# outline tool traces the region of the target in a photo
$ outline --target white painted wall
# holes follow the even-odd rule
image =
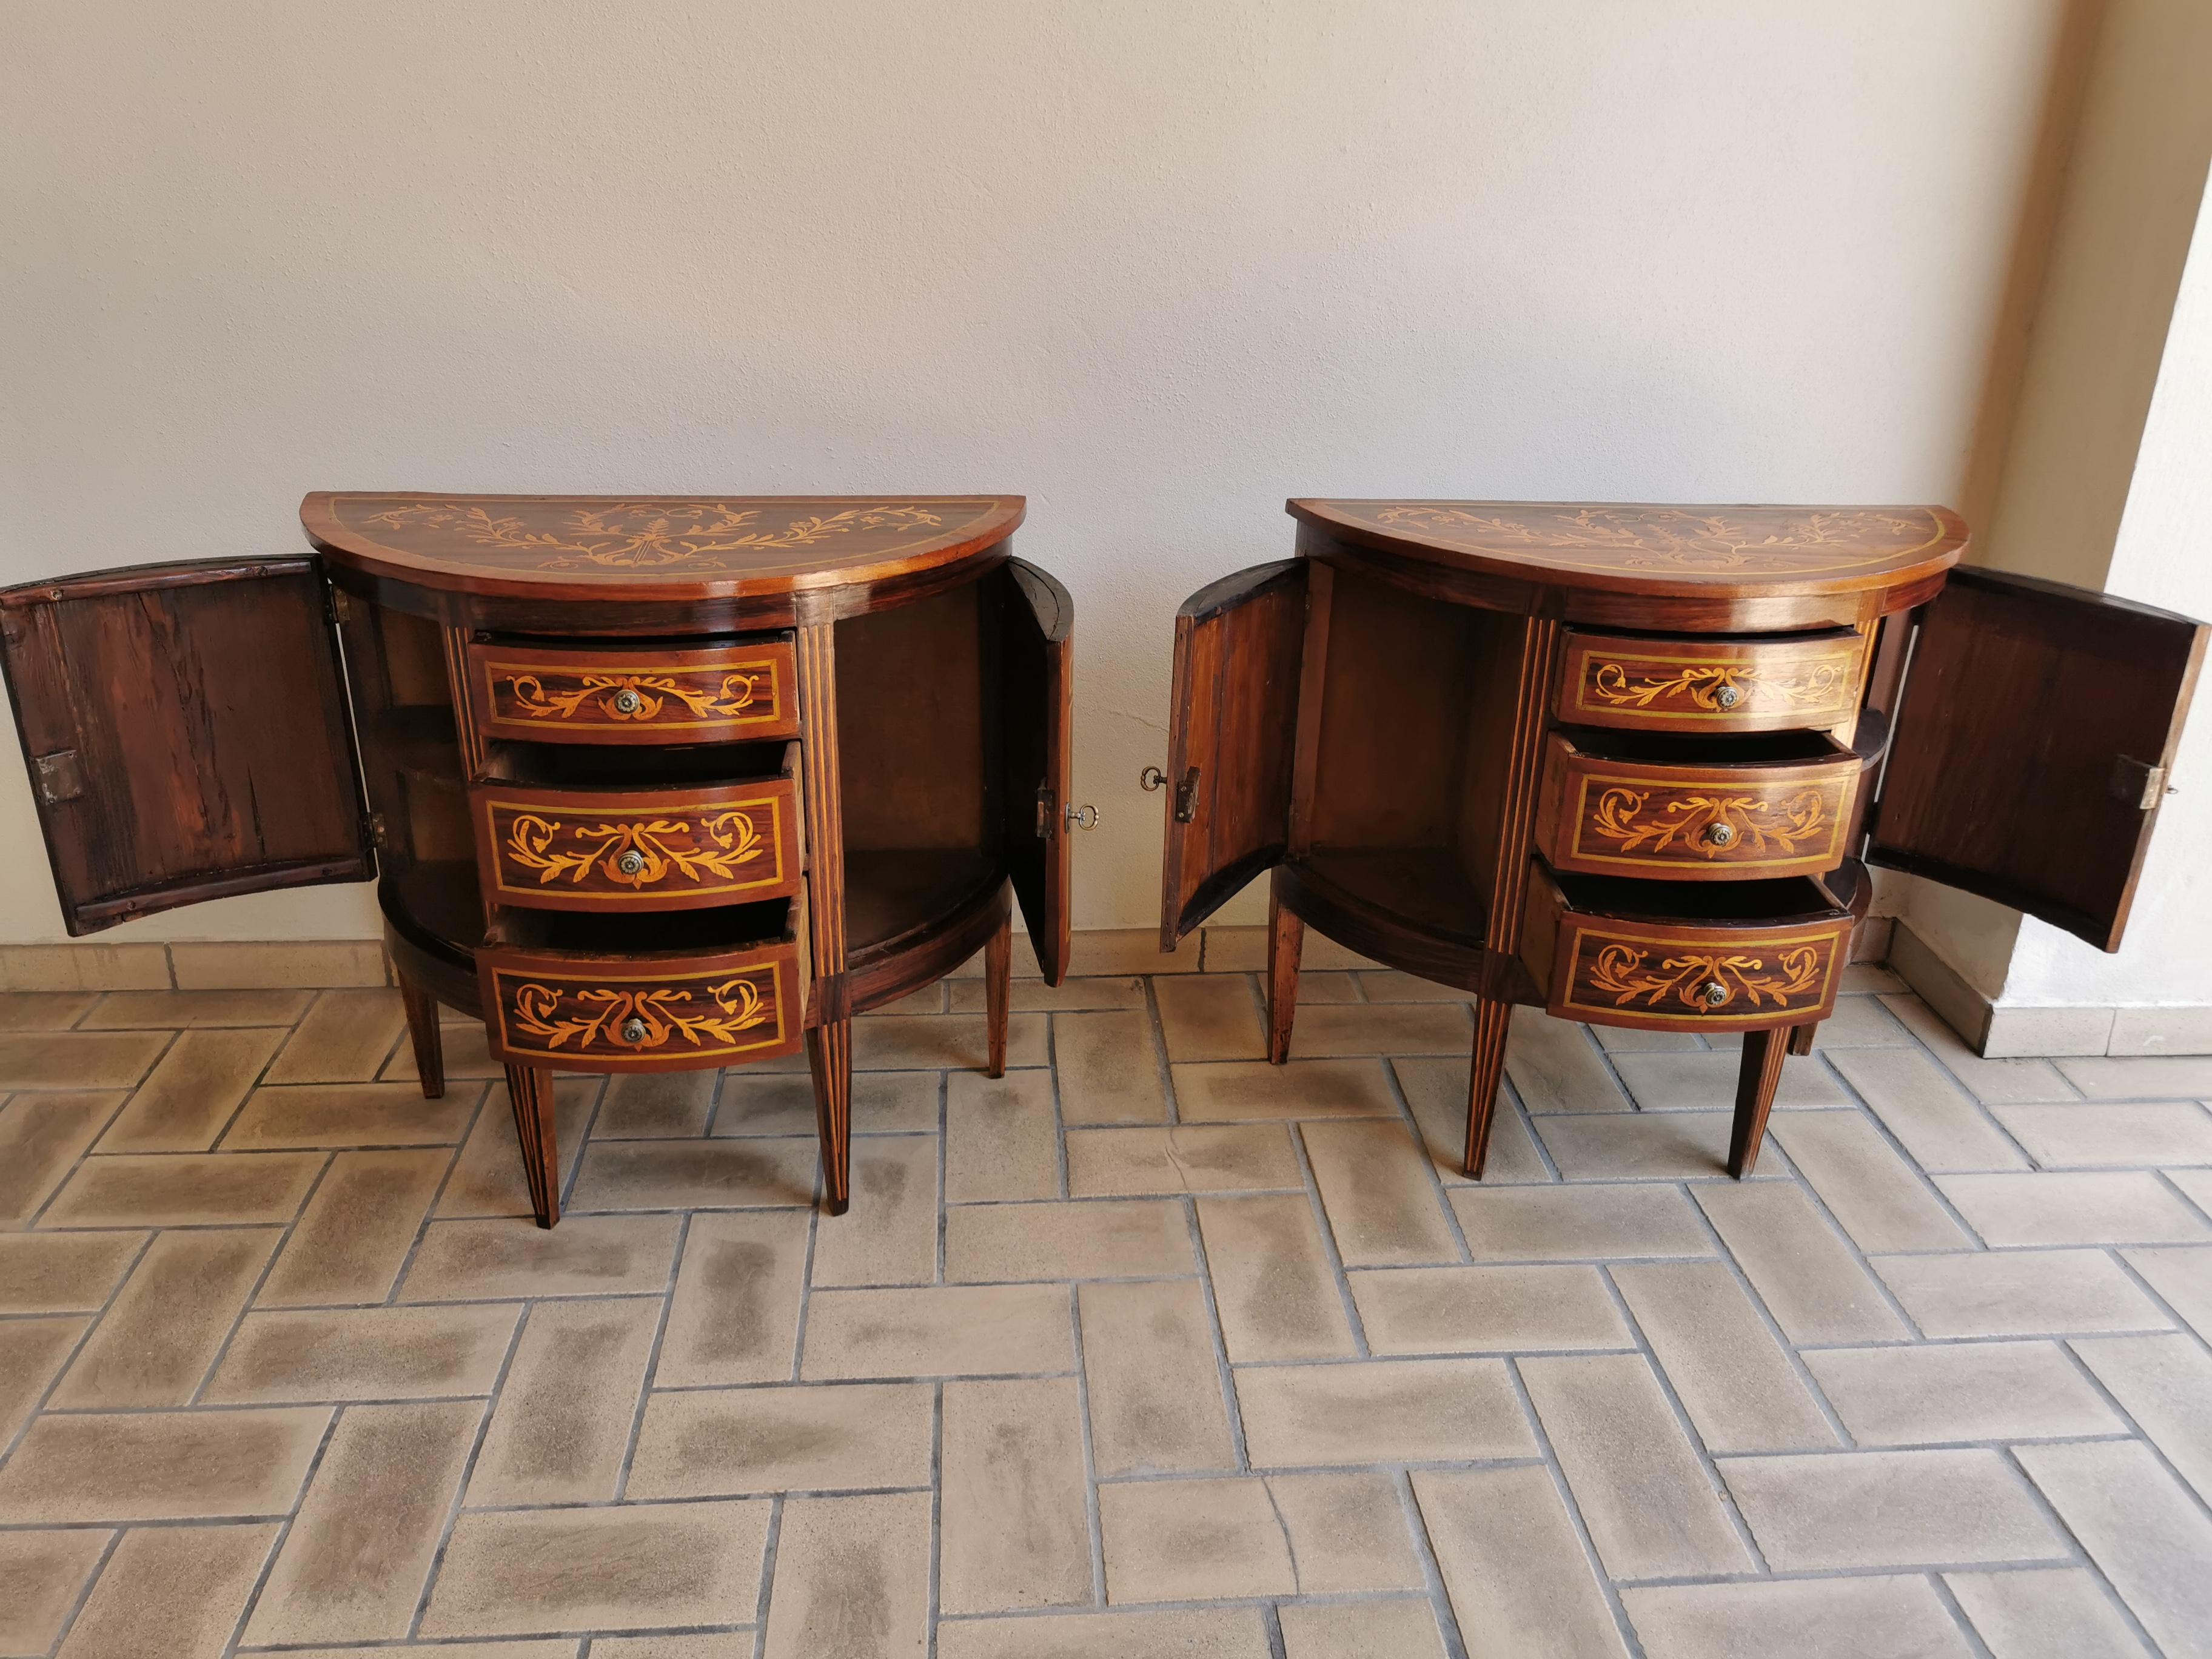
[[[295,503],[307,489],[1026,491],[1022,550],[1063,575],[1079,605],[1079,786],[1105,821],[1078,849],[1079,924],[1141,924],[1156,915],[1159,803],[1134,787],[1139,766],[1163,757],[1170,615],[1188,592],[1238,565],[1288,554],[1291,493],[1837,501],[1942,501],[1958,493],[2056,35],[2059,0],[1872,0],[1814,7],[1741,0],[1039,4],[1034,0],[380,3],[11,0],[0,11],[0,577],[300,546]],[[312,936],[374,931],[365,892],[329,890],[213,905],[134,925],[114,937]],[[0,939],[59,937],[18,763],[0,765]]]

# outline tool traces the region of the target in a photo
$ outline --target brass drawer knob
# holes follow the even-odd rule
[[[633,688],[624,687],[618,690],[612,700],[615,711],[623,716],[637,714],[643,702],[638,692]]]
[[[1736,832],[1733,825],[1723,821],[1716,821],[1709,825],[1705,833],[1705,839],[1712,847],[1723,848],[1732,845],[1736,838]]]
[[[616,860],[617,869],[623,876],[634,877],[639,875],[645,866],[645,858],[635,848],[624,850]]]
[[[1739,688],[1733,684],[1723,683],[1715,690],[1714,697],[1717,706],[1723,710],[1734,709],[1741,701],[1742,694]]]
[[[623,1041],[633,1045],[641,1043],[647,1036],[647,1026],[641,1018],[634,1016],[625,1021],[620,1028],[620,1036]]]
[[[1705,1004],[1710,1007],[1717,1007],[1727,1000],[1729,994],[1727,986],[1717,979],[1706,981],[1700,988],[1698,994]]]

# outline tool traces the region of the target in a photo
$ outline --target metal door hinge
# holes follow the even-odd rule
[[[2141,811],[2148,811],[2156,806],[2167,791],[2166,786],[2166,771],[2163,766],[2154,766],[2123,755],[2116,757],[2107,787],[2112,797]]]
[[[78,799],[85,793],[86,784],[78,754],[74,750],[64,750],[34,757],[33,764],[38,795],[43,804],[52,806]]]
[[[380,851],[389,850],[390,838],[386,819],[381,812],[373,812],[367,817],[366,827],[371,844]]]
[[[1176,787],[1175,821],[1183,823],[1192,823],[1196,816],[1198,791],[1200,777],[1200,769],[1193,765]]]
[[[355,611],[352,599],[344,590],[334,587],[331,590],[332,611],[340,623],[351,623],[355,618]]]
[[[1049,839],[1054,832],[1055,815],[1054,811],[1055,798],[1054,791],[1046,787],[1040,787],[1036,793],[1035,835],[1040,839]]]

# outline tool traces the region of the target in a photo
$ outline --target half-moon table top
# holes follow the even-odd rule
[[[1968,542],[1968,528],[1956,513],[1935,506],[1887,507],[1525,502],[1293,498],[1286,504],[1290,514],[1346,542],[1511,580],[1640,594],[1698,594],[1734,598],[1782,593],[1830,593],[1893,587],[1944,571],[1955,562]]]
[[[303,499],[300,516],[310,540],[329,559],[362,573],[438,589],[507,597],[684,599],[760,597],[907,576],[953,564],[1004,543],[1024,518],[1025,498],[1013,495],[578,496],[315,492]]]

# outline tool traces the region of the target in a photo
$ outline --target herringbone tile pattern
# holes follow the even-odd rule
[[[158,989],[0,998],[0,1653],[84,1658],[425,1651],[459,1659],[697,1659],[934,1654],[946,1659],[1613,1655],[2081,1656],[2212,1653],[2211,1064],[2191,1060],[1984,1061],[1879,969],[1861,969],[1815,1054],[1790,1063],[1761,1170],[1741,1184],[1723,1176],[1732,1052],[1519,1016],[1487,1181],[1454,1171],[1470,1018],[1457,995],[1313,946],[1293,1063],[1265,1066],[1249,936],[1212,937],[1211,973],[1138,974],[1158,958],[1105,959],[1060,990],[1019,982],[1008,1077],[981,1078],[981,983],[963,976],[863,1022],[852,1213],[818,1217],[806,1080],[795,1068],[561,1085],[568,1218],[550,1234],[530,1226],[506,1103],[477,1030],[450,1025],[450,1094],[419,1099],[392,992]]]

